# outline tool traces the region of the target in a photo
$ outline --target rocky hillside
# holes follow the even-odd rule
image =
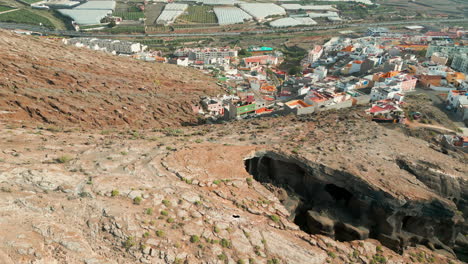
[[[198,101],[200,95],[221,93],[215,81],[195,70],[171,65],[152,64],[79,48],[64,46],[60,39],[47,39],[40,37],[19,36],[12,33],[0,30],[0,44],[2,48],[0,55],[0,119],[23,124],[33,122],[65,128],[80,126],[101,128],[118,127],[134,128],[171,126],[183,123],[192,123],[197,121],[191,109],[191,103]]]
[[[16,128],[1,125],[0,180],[0,236],[4,238],[0,244],[0,263],[299,263],[458,263],[454,254],[466,253],[466,229],[462,225],[466,213],[467,167],[426,142],[380,126],[364,119],[359,110],[324,114],[307,118],[274,118],[174,129],[123,131],[97,131],[65,132],[46,130],[31,126]]]

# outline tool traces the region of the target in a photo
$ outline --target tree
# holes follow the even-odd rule
[[[291,67],[288,71],[288,74],[291,75],[296,75],[302,72],[302,70],[300,66],[295,66]]]

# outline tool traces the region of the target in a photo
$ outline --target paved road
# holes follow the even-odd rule
[[[395,21],[376,23],[358,23],[322,26],[307,27],[290,29],[275,29],[239,32],[225,32],[203,33],[171,33],[149,34],[119,34],[118,37],[180,37],[203,36],[228,36],[251,35],[256,35],[276,33],[283,33],[326,30],[333,29],[341,29],[345,30],[350,28],[359,27],[393,26],[412,24],[428,24],[433,23],[456,22],[468,22],[468,18],[462,19],[446,19],[424,20],[402,21]],[[71,37],[115,37],[118,35],[112,34],[91,34],[82,32],[50,30],[42,27],[21,24],[1,23],[0,21],[0,28],[11,29],[21,29],[35,31],[50,35],[57,35]]]

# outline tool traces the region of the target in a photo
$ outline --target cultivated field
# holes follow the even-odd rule
[[[387,6],[393,7],[397,9],[417,12],[421,13],[434,14],[461,15],[467,15],[466,9],[468,8],[468,1],[464,0],[417,0],[413,2],[406,0],[378,0],[377,3]]]
[[[149,26],[152,25],[156,25],[156,21],[159,16],[161,13],[164,7],[164,4],[162,3],[157,3],[155,4],[150,4],[145,6],[145,10],[144,13],[146,18],[145,23],[145,24]]]
[[[180,23],[201,23],[212,24],[217,23],[217,19],[216,16],[213,11],[213,7],[211,6],[189,6],[185,14],[181,15],[178,19],[179,24]]]
[[[7,11],[15,9],[13,8],[8,6],[4,6],[0,5],[0,12],[4,12]]]
[[[113,14],[115,16],[120,17],[124,20],[138,20],[145,17],[145,13],[135,5],[138,3],[126,3],[118,2],[115,10]]]
[[[10,22],[28,24],[35,25],[39,25],[41,24],[46,27],[50,28],[54,28],[54,25],[46,18],[42,16],[36,14],[30,11],[23,9],[19,10],[6,13],[0,14],[0,21],[3,22]]]

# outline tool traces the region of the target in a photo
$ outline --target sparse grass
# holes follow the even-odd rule
[[[222,247],[227,248],[231,248],[231,242],[228,240],[223,238],[222,240],[221,238],[220,244]]]
[[[192,235],[190,238],[190,242],[192,243],[196,243],[200,241],[200,239],[198,235]]]
[[[118,196],[119,194],[119,190],[118,190],[115,189],[111,191],[111,196],[114,197]]]
[[[246,183],[247,181],[248,186],[252,186],[253,182],[253,179],[249,177],[250,178],[246,178]]]
[[[176,220],[173,218],[169,217],[167,220],[168,223],[172,223]]]
[[[227,255],[224,253],[221,254],[217,256],[219,260],[224,261],[228,260],[227,259]]]
[[[68,155],[65,155],[61,156],[55,159],[56,164],[57,163],[64,164],[70,162],[72,159],[72,157]]]
[[[214,227],[213,231],[216,233],[219,233],[220,231],[219,227],[215,226]]]
[[[54,26],[49,19],[40,15],[39,15],[34,12],[25,9],[22,9],[18,10],[2,14],[0,14],[0,22],[8,22],[34,25],[38,26],[42,24],[45,27],[52,29],[54,28]]]
[[[156,236],[161,238],[162,237],[166,236],[165,235],[164,231],[162,230],[157,230],[156,232]]]
[[[153,213],[153,209],[151,208],[147,208],[145,211],[146,214],[148,215],[152,215]]]
[[[280,222],[280,220],[279,216],[275,215],[270,215],[270,218],[273,222],[278,223]]]
[[[127,250],[128,250],[134,246],[136,245],[136,243],[134,237],[131,236],[127,238],[127,240],[123,243],[123,247]]]
[[[133,199],[133,203],[137,205],[141,204],[142,200],[143,199],[139,196],[138,196]]]
[[[220,180],[215,180],[214,179],[213,184],[219,185],[221,182]]]
[[[164,210],[163,209],[160,213],[162,214],[160,215],[167,216],[168,216],[168,211]]]
[[[148,236],[150,235],[149,232],[145,232],[143,235],[144,238],[150,237]]]
[[[328,256],[332,258],[332,259],[336,258],[336,254],[335,253],[330,251],[331,252],[327,252]]]
[[[172,203],[168,200],[162,200],[162,203],[167,207],[169,207],[171,204]]]

